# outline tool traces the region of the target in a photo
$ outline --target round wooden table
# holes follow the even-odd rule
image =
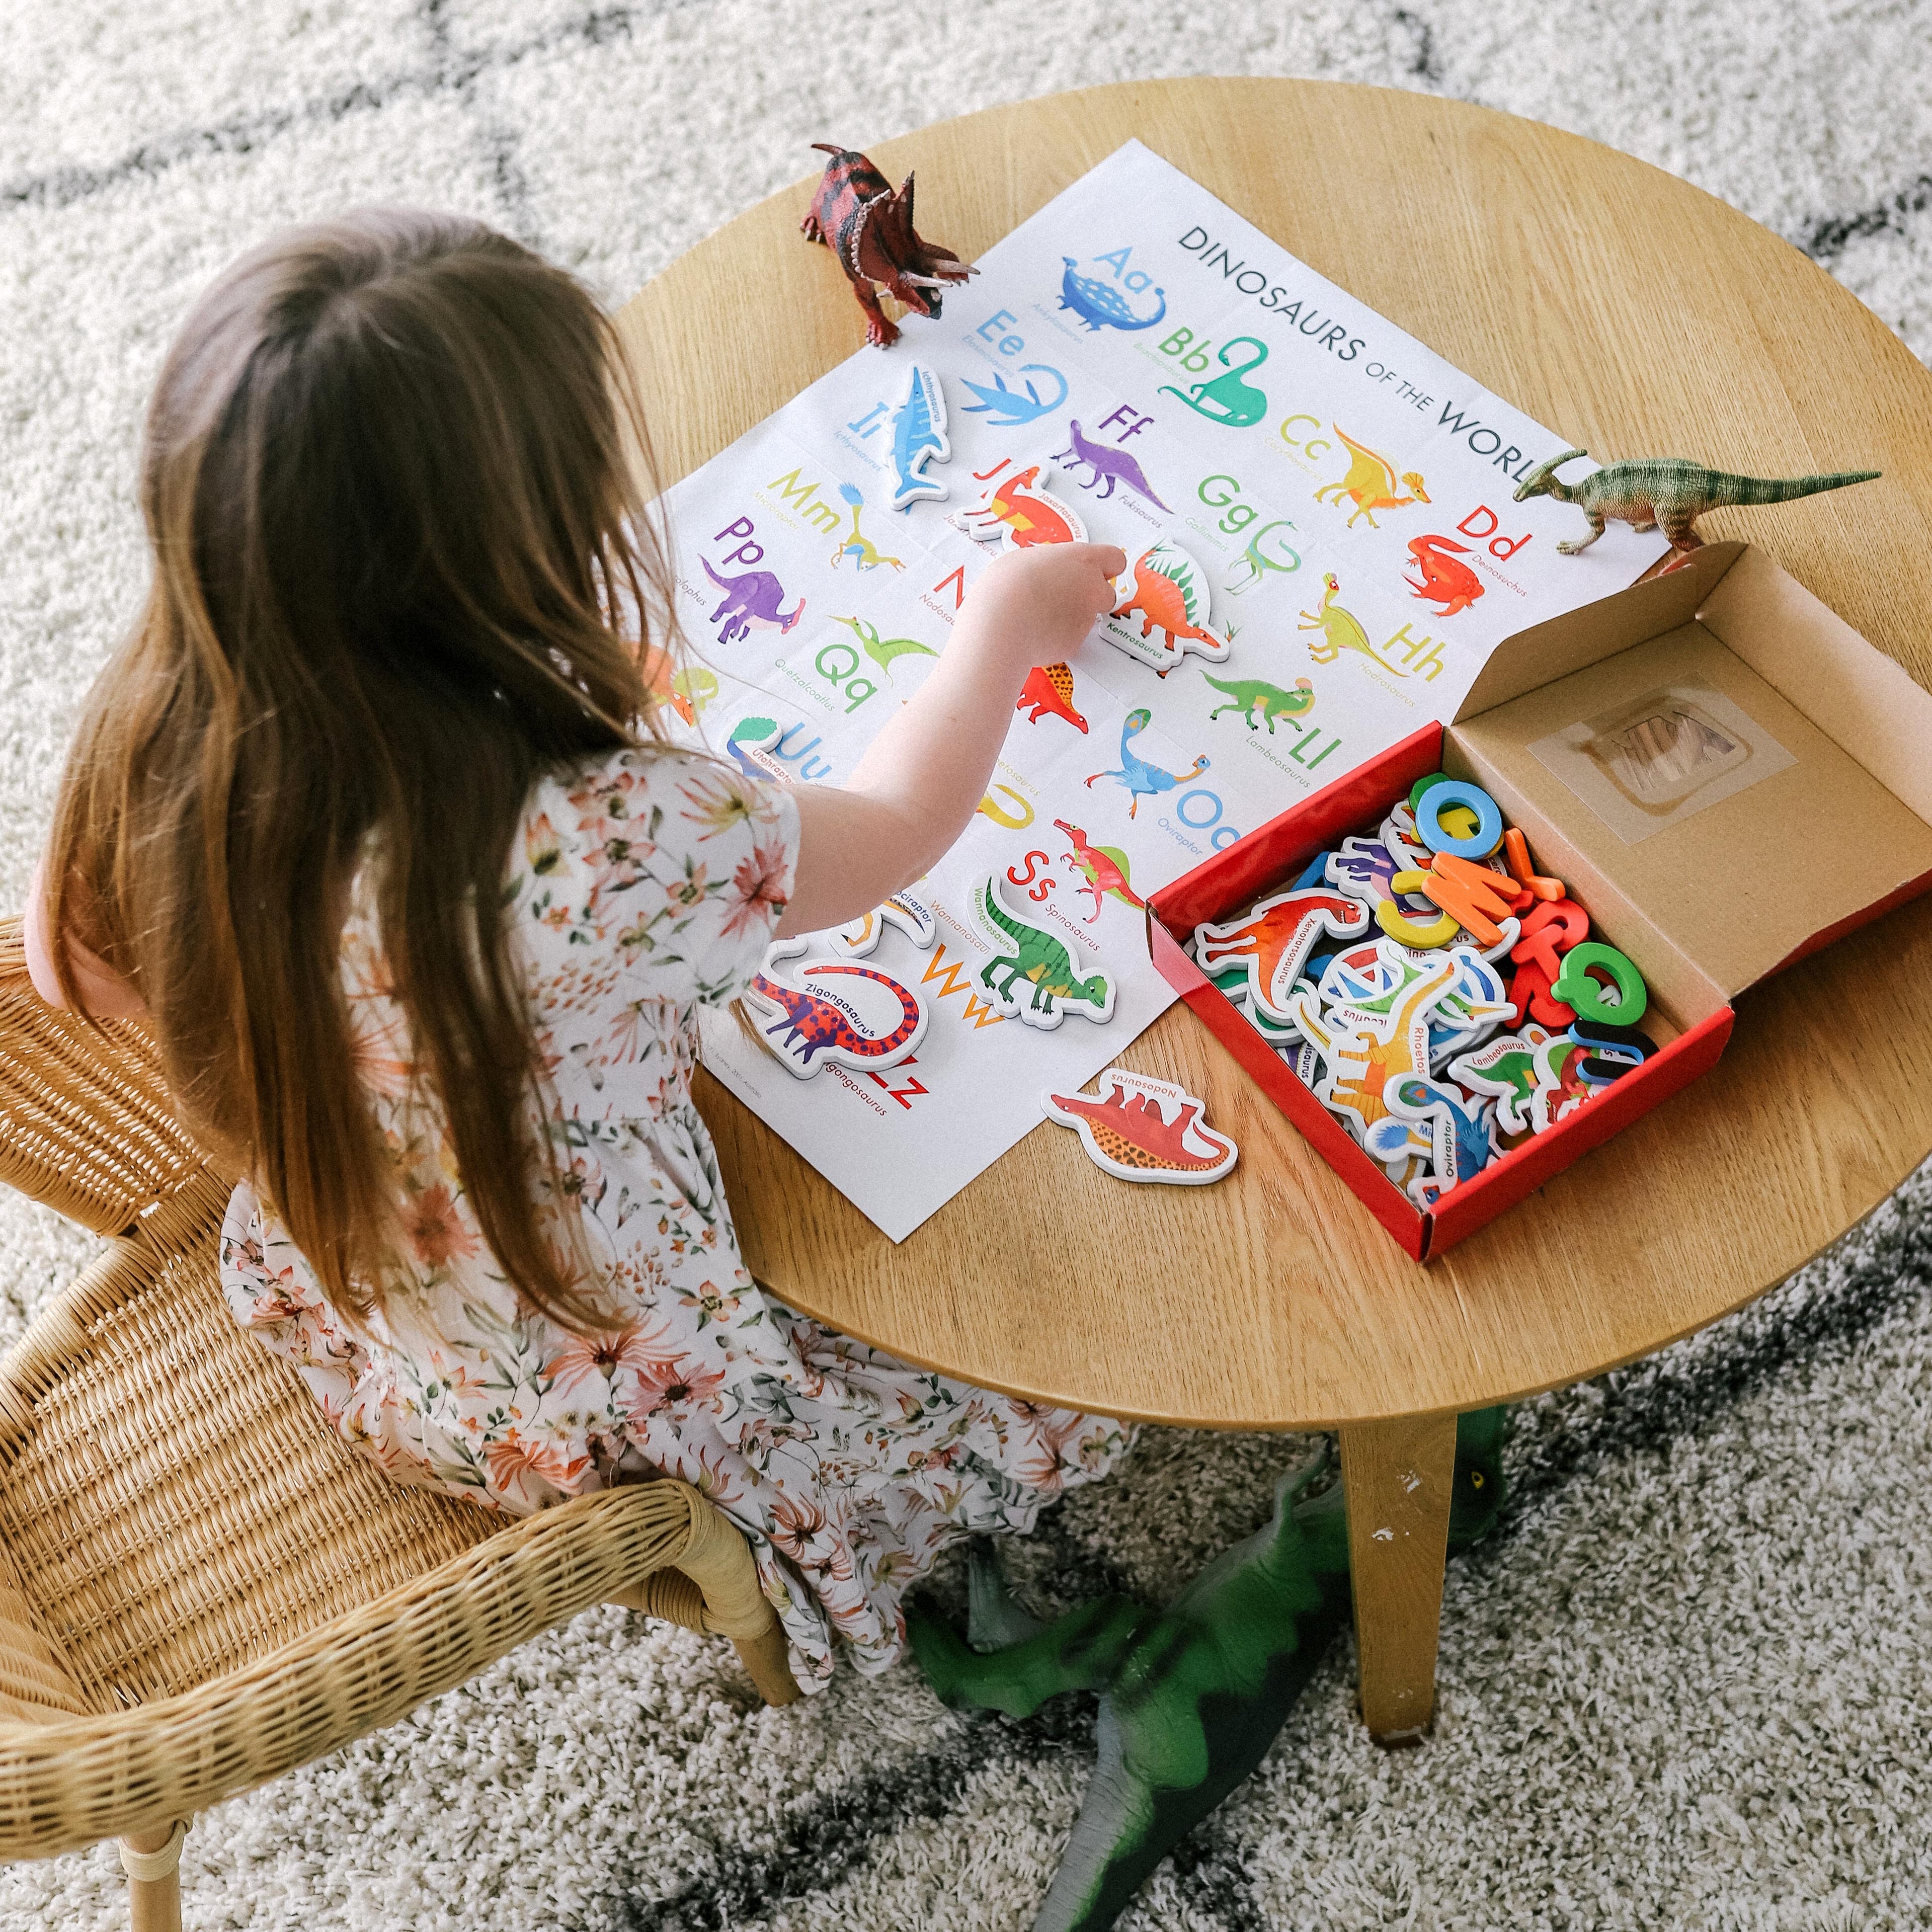
[[[1921,899],[1747,995],[1720,1067],[1437,1262],[1412,1264],[1184,1006],[1177,1006],[1121,1057],[1126,1066],[1182,1079],[1244,1150],[1231,1178],[1206,1189],[1130,1189],[1099,1173],[1071,1136],[1042,1126],[898,1246],[715,1083],[701,1086],[751,1268],[793,1305],[914,1361],[1028,1397],[1164,1424],[1340,1431],[1352,1540],[1364,1714],[1378,1737],[1414,1736],[1430,1714],[1455,1412],[1570,1382],[1656,1349],[1762,1292],[1874,1209],[1932,1148],[1932,899]],[[1932,378],[1876,318],[1789,244],[1705,193],[1626,156],[1531,122],[1418,94],[1317,82],[1204,80],[1112,86],[965,116],[872,150],[893,180],[917,166],[921,229],[971,259],[1126,140],[1137,136],[1298,256],[1600,460],[1670,454],[1762,476],[1875,466],[1884,480],[1854,492],[1705,519],[1706,536],[1748,536],[1916,677],[1932,684]],[[657,277],[624,310],[667,484],[696,467],[858,346],[860,319],[835,262],[797,235],[816,175],[746,213]]]

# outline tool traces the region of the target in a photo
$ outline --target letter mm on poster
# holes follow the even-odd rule
[[[1144,896],[1430,719],[1448,719],[1501,638],[1628,585],[1665,547],[1620,526],[1580,556],[1558,554],[1584,527],[1574,507],[1510,496],[1530,467],[1569,446],[1310,269],[1138,142],[1121,148],[992,249],[933,321],[910,316],[893,350],[861,350],[670,493],[680,622],[696,653],[668,694],[682,729],[754,776],[836,784],[928,673],[974,578],[1004,548],[1080,537],[1119,544],[1129,558],[1116,608],[1069,658],[1030,676],[980,810],[951,852],[908,896],[919,910],[778,951],[746,1008],[769,1054],[728,1013],[706,1018],[704,1058],[714,1074],[893,1239],[902,1240],[1039,1123],[1042,1089],[1077,1093],[1173,998],[1146,955]]]

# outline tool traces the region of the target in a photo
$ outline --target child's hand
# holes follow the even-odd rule
[[[1112,580],[1125,572],[1125,553],[1112,544],[1070,543],[1040,544],[1009,552],[994,560],[976,579],[963,600],[960,616],[1026,665],[1060,662],[1085,639],[1098,615],[1112,608],[1115,597]]]

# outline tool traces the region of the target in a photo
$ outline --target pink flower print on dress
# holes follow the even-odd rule
[[[786,853],[782,844],[756,846],[751,856],[740,862],[734,874],[720,932],[727,938],[751,932],[760,924],[774,925],[788,902],[790,884]]]
[[[540,1502],[543,1493],[532,1486],[532,1477],[552,1490],[569,1494],[571,1486],[592,1467],[592,1459],[586,1455],[571,1456],[556,1445],[528,1440],[512,1426],[501,1439],[488,1444],[484,1454],[491,1486],[500,1492]]]
[[[440,1181],[416,1196],[404,1212],[403,1228],[418,1259],[430,1270],[442,1270],[453,1259],[469,1260],[479,1252],[479,1242],[460,1217],[452,1190]]]
[[[627,1361],[614,1379],[614,1391],[634,1426],[640,1426],[661,1411],[702,1406],[710,1401],[726,1378],[724,1369],[712,1367],[699,1357],[680,1354],[670,1356],[653,1356],[634,1364]]]
[[[541,878],[555,869],[562,859],[562,844],[547,814],[540,814],[526,824],[525,832],[526,857],[533,874]]]
[[[562,1347],[543,1364],[540,1374],[567,1394],[587,1376],[599,1376],[615,1386],[620,1375],[642,1376],[650,1372],[666,1334],[661,1324],[647,1332],[641,1322],[629,1324],[617,1330],[584,1336],[566,1335]]]

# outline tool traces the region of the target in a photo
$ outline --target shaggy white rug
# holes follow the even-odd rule
[[[0,756],[0,905],[20,903],[80,695],[135,604],[142,572],[130,484],[140,411],[166,338],[196,287],[229,256],[275,225],[355,201],[411,200],[474,211],[581,271],[613,302],[734,212],[808,169],[814,140],[867,142],[987,103],[1096,81],[1199,71],[1318,75],[1448,92],[1562,124],[1690,176],[1811,251],[1923,354],[1932,353],[1932,8],[1904,0],[1220,0],[902,1],[261,0],[8,0],[0,69],[0,682],[10,725]],[[1732,1321],[1648,1365],[1520,1411],[1504,1530],[1453,1570],[1444,1610],[1440,1718],[1425,1748],[1390,1756],[1370,1748],[1352,1714],[1352,1655],[1340,1646],[1260,1774],[1162,1870],[1126,1923],[1138,1928],[1705,1927],[1796,1932],[1932,1922],[1923,1712],[1932,1700],[1931,1188],[1923,1177],[1834,1256]],[[721,1647],[607,1611],[586,1615],[382,1736],[201,1821],[184,1862],[190,1928],[550,1928],[1024,1927],[1051,1871],[1090,1761],[1091,1714],[1076,1708],[1020,1726],[946,1714],[908,1670],[767,1714]],[[1118,1478],[1068,1502],[1009,1562],[1042,1604],[1111,1582],[1158,1598],[1262,1515],[1273,1477],[1306,1446],[1280,1438],[1150,1432]],[[0,1932],[124,1923],[118,1868],[108,1851],[0,1870]],[[17,1202],[0,1208],[0,1341],[86,1259],[91,1244]]]

